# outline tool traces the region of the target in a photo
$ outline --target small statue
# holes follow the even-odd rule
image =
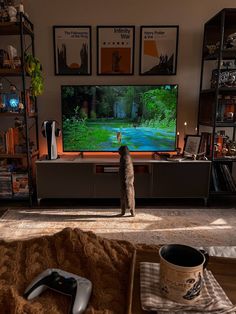
[[[228,147],[229,154],[232,156],[236,156],[236,142],[232,141],[231,141]]]
[[[225,156],[227,155],[228,151],[227,145],[225,142],[222,147],[222,155]]]
[[[10,22],[16,22],[17,20],[16,15],[17,17],[17,11],[15,7],[13,6],[9,6],[8,9],[8,13],[10,20]]]

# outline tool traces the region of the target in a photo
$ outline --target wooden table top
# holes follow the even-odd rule
[[[140,314],[157,313],[155,312],[151,312],[143,311],[141,307],[140,294],[140,267],[139,269],[140,262],[159,262],[159,256],[157,251],[151,250],[136,250],[133,259],[131,267],[130,282],[128,301],[128,307],[127,314]],[[209,262],[207,269],[211,270],[216,279],[223,289],[233,304],[236,304],[236,259],[231,258],[217,257],[210,257]]]

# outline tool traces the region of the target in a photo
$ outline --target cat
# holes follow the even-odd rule
[[[121,199],[120,197],[121,205],[121,215],[125,215],[126,209],[130,209],[131,216],[135,216],[135,201],[134,180],[134,172],[133,163],[127,146],[122,146],[119,148],[120,160],[119,173],[120,181],[120,185]]]

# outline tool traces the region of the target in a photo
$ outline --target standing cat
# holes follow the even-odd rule
[[[135,201],[134,180],[134,174],[133,163],[127,146],[121,146],[119,149],[120,158],[120,162],[119,173],[120,178],[121,200],[121,214],[124,215],[126,211],[126,209],[130,209],[131,216],[135,216]]]

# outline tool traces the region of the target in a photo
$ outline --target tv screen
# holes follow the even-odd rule
[[[130,151],[137,152],[163,152],[174,151],[176,147],[176,112],[178,92],[178,85],[124,85],[120,86],[90,85],[67,85],[61,87],[63,148],[64,152],[116,152],[121,145],[127,145]]]

